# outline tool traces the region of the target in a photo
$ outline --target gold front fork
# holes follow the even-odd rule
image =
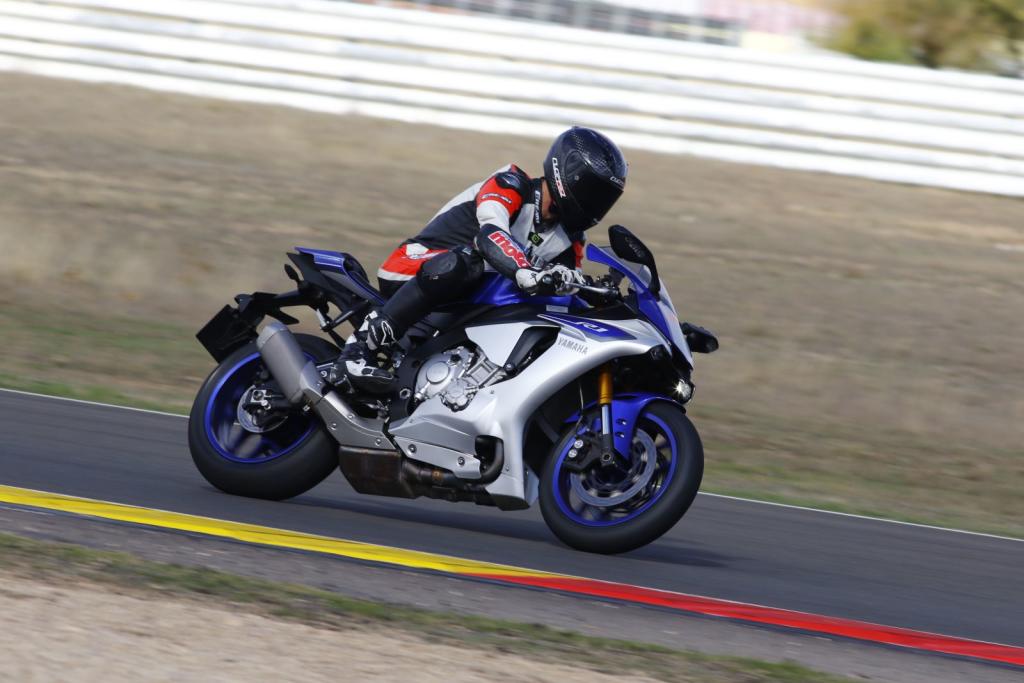
[[[598,383],[599,405],[603,406],[610,405],[613,399],[613,384],[612,367],[611,363],[607,363],[601,367],[598,379]]]
[[[605,464],[610,463],[614,457],[612,403],[614,395],[612,365],[609,361],[601,367],[598,378],[598,393],[601,416],[601,440],[602,448],[601,461]]]

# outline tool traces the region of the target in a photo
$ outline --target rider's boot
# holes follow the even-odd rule
[[[355,388],[372,393],[388,393],[391,389],[395,378],[393,374],[379,365],[378,354],[388,355],[396,342],[394,323],[386,316],[373,310],[366,318],[360,328],[349,337],[342,351],[328,375],[328,381],[335,385],[345,376]]]
[[[390,393],[395,387],[394,374],[380,367],[377,358],[378,354],[388,355],[407,330],[439,304],[457,297],[466,289],[474,286],[483,270],[482,260],[472,252],[455,250],[444,253],[426,262],[416,276],[399,287],[378,312],[371,312],[362,325],[348,340],[342,352],[328,376],[328,381],[334,384],[347,377],[353,386],[371,393]]]

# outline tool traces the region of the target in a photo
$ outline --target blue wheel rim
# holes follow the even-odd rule
[[[570,472],[562,467],[572,445],[571,439],[560,452],[555,465],[556,470],[552,482],[554,498],[562,514],[577,524],[594,527],[606,527],[622,524],[637,518],[651,508],[663,495],[673,480],[677,467],[679,456],[679,445],[673,432],[663,420],[648,412],[644,412],[639,416],[638,425],[645,421],[656,425],[667,442],[668,452],[668,463],[662,463],[662,449],[656,449],[656,456],[659,461],[655,476],[663,475],[653,493],[638,506],[615,514],[619,515],[609,519],[588,519],[582,515],[583,510],[590,509],[586,504],[580,510],[578,505],[571,504],[571,495]]]
[[[204,416],[204,427],[208,442],[220,456],[232,462],[248,464],[264,463],[286,455],[304,443],[312,434],[314,425],[311,417],[295,414],[289,415],[285,422],[270,431],[260,434],[245,431],[237,422],[237,407],[242,396],[252,383],[261,364],[260,353],[254,353],[241,359],[226,372],[216,385],[206,405]]]

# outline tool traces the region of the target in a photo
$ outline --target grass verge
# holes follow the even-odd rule
[[[56,382],[28,379],[0,373],[0,388],[111,405],[185,415],[179,403],[165,403],[142,400],[101,385],[72,385]]]
[[[642,673],[664,681],[692,683],[840,683],[851,680],[829,675],[791,663],[772,663],[745,658],[706,655],[640,643],[587,636],[542,625],[520,623],[484,617],[450,614],[349,598],[319,589],[240,576],[220,571],[147,561],[128,554],[94,550],[80,546],[39,541],[9,534],[0,534],[0,571],[32,579],[83,581],[100,586],[113,586],[120,591],[212,601],[258,614],[333,629],[374,626],[404,631],[427,640],[492,651],[511,652],[551,662],[574,664],[608,673]]]
[[[194,338],[194,331],[185,325],[149,319],[90,314],[76,311],[63,311],[57,317],[42,308],[28,305],[0,306],[0,334],[7,351],[0,363],[0,387],[78,399],[183,414],[188,414],[193,393],[214,364]]]

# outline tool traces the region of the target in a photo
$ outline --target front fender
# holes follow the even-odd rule
[[[614,395],[611,408],[613,427],[613,440],[616,450],[623,454],[628,455],[636,431],[637,421],[640,415],[646,407],[655,402],[662,402],[670,404],[678,408],[685,414],[685,407],[677,401],[662,395],[650,393]],[[596,431],[600,431],[600,417],[595,417],[589,427]],[[577,413],[566,420],[566,425],[579,422],[581,413]],[[586,410],[597,409],[597,403],[593,403],[587,406]]]

